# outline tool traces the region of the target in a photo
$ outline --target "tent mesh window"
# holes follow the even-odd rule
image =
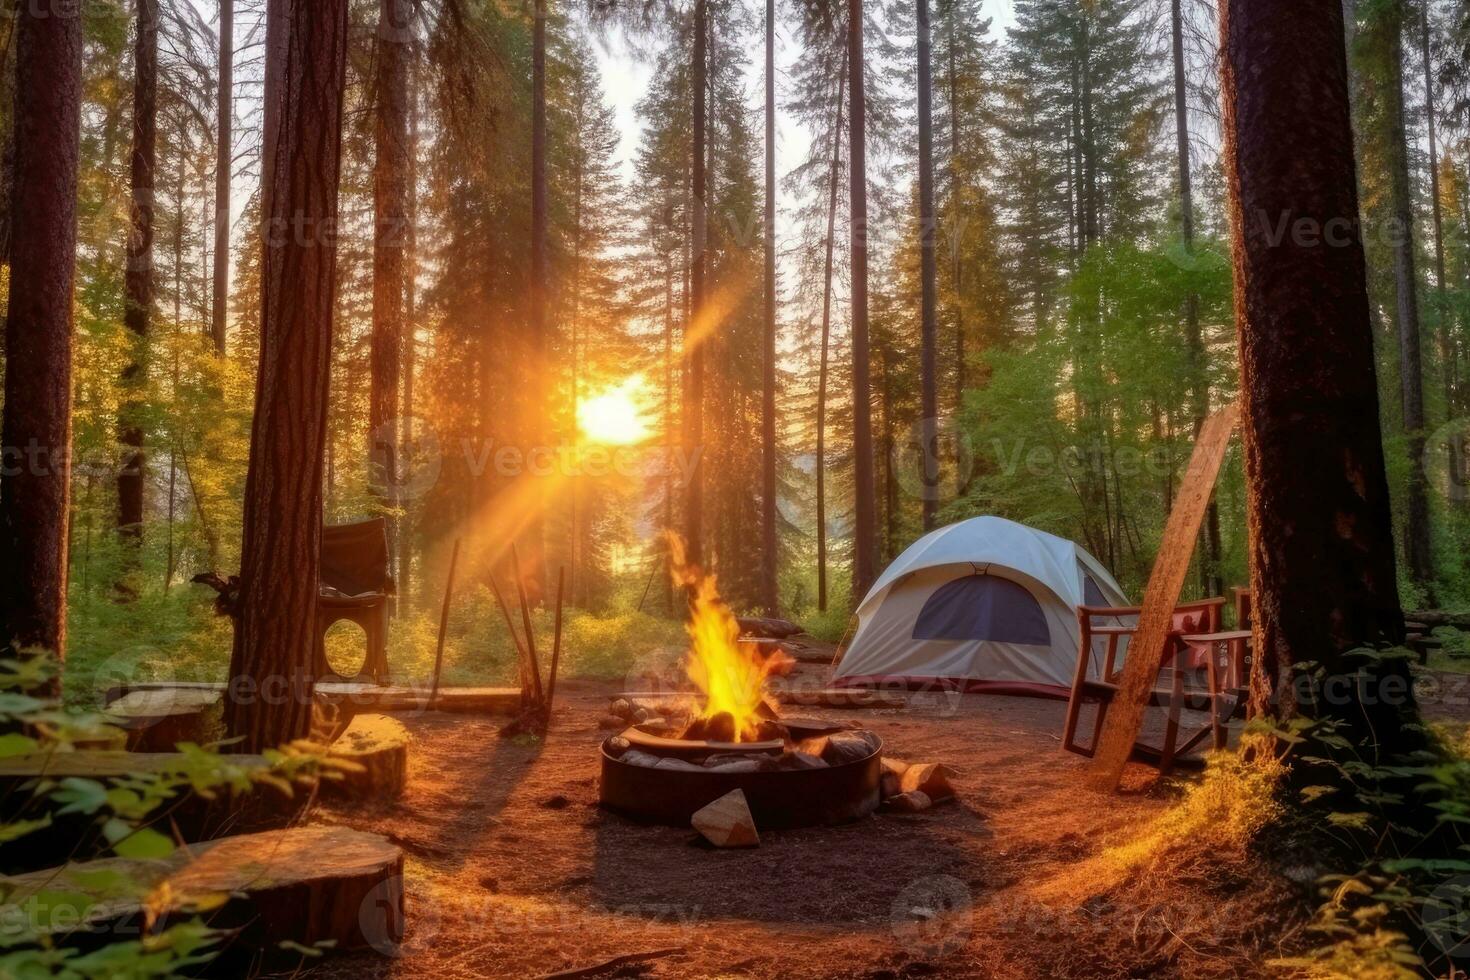
[[[1051,640],[1044,612],[1034,596],[1018,583],[991,575],[977,574],[954,580],[937,589],[926,602],[915,623],[913,638],[923,640],[983,641],[1028,645],[1050,646]]]

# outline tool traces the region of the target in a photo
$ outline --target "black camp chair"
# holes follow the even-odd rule
[[[366,654],[363,666],[356,679],[385,685],[389,679],[387,659],[387,630],[390,599],[395,595],[395,584],[390,574],[386,518],[375,518],[355,523],[325,526],[322,530],[320,583],[316,625],[317,651],[317,677],[324,680],[339,677],[328,664],[325,651],[325,635],[332,625],[341,620],[355,622],[366,634]]]

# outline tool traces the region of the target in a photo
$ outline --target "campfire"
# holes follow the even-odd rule
[[[664,823],[687,824],[696,811],[736,790],[742,790],[757,824],[764,828],[841,822],[863,816],[878,807],[882,743],[873,732],[854,730],[845,724],[781,717],[769,685],[778,654],[765,656],[757,644],[741,641],[737,619],[718,594],[716,579],[685,563],[675,541],[675,581],[690,592],[691,615],[686,627],[691,644],[683,666],[695,695],[679,699],[621,700],[612,710],[634,722],[603,743],[602,799],[607,806],[635,817]]]

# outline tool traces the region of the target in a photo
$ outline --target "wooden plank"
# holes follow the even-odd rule
[[[369,709],[381,712],[427,711],[430,703],[429,689],[402,685],[384,686],[352,681],[321,681],[314,686],[317,701],[358,709]],[[516,714],[520,709],[520,690],[515,688],[493,687],[442,687],[433,702],[434,710],[453,712]],[[196,692],[212,692],[216,698],[223,698],[226,684],[214,682],[174,682],[160,681],[135,683],[113,687],[106,693],[105,704],[112,705],[136,692],[177,690]]]
[[[1159,670],[1159,658],[1188,572],[1194,546],[1238,417],[1238,406],[1234,403],[1214,413],[1202,426],[1195,448],[1168,520],[1141,607],[1136,633],[1130,644],[1117,695],[1108,711],[1088,781],[1096,788],[1106,792],[1115,791],[1142,727],[1144,713]]]
[[[228,902],[203,916],[212,927],[244,929],[236,941],[271,951],[283,941],[309,945],[330,941],[336,950],[390,945],[402,926],[402,851],[383,837],[339,827],[306,827],[237,836],[181,847],[167,857],[155,859],[110,858],[0,878],[7,905],[22,912],[15,919],[34,940],[48,936],[69,943],[98,944],[137,938],[145,913],[143,896],[148,896],[148,914],[157,913],[161,919],[188,917],[193,907],[229,896]],[[119,879],[136,886],[122,891]],[[46,914],[24,914],[33,907]]]
[[[177,771],[186,757],[174,752],[150,753],[137,753],[121,751],[76,751],[72,752],[40,752],[0,759],[0,779],[29,779],[44,776],[59,778],[77,777],[99,779],[117,778],[135,774],[152,774]],[[266,769],[269,765],[262,755],[229,755],[225,760],[228,765],[254,769]]]

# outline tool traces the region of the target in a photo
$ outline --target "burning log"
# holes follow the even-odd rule
[[[774,618],[748,617],[741,617],[736,621],[742,635],[766,639],[781,640],[803,633],[803,628],[787,620]]]

